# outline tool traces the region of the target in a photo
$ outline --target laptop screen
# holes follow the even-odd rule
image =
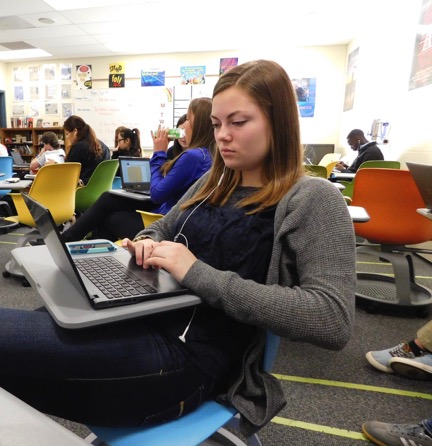
[[[410,162],[406,162],[406,164],[411,173],[414,180],[426,206],[428,209],[432,209],[432,180],[431,182],[432,174],[432,165],[428,165]]]
[[[126,189],[132,189],[136,188],[141,189],[149,189],[151,177],[150,162],[150,158],[128,157],[119,157],[120,171],[122,182],[122,187]]]
[[[41,234],[50,253],[58,267],[62,271],[77,290],[87,294],[83,283],[80,277],[69,252],[64,242],[62,242],[60,234],[49,210],[28,195],[22,194],[24,200],[35,222],[38,229]]]
[[[13,160],[14,164],[27,164],[27,163],[22,157],[19,151],[15,149],[11,151],[11,153]]]

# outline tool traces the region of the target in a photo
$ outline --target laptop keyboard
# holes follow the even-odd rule
[[[126,298],[156,293],[157,290],[145,282],[132,272],[127,269],[124,265],[115,258],[107,256],[108,257],[99,257],[74,259],[74,262],[79,270],[84,275],[106,295],[109,299]]]

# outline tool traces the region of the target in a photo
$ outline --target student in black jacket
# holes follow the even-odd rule
[[[345,173],[356,173],[361,164],[366,161],[379,160],[384,160],[384,156],[375,141],[368,141],[365,136],[363,131],[359,129],[353,129],[347,136],[347,141],[353,151],[358,151],[358,155],[350,166],[341,161],[334,167],[338,170]]]
[[[65,131],[65,135],[70,146],[70,148],[66,156],[65,162],[81,162],[81,167],[80,180],[86,185],[97,165],[102,161],[110,159],[110,153],[108,147],[101,141],[97,139],[94,130],[79,116],[73,115],[65,120],[63,127]]]

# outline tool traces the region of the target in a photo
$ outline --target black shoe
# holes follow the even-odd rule
[[[45,244],[43,239],[35,239],[37,240],[33,240],[28,243],[32,246],[36,246],[43,245]]]

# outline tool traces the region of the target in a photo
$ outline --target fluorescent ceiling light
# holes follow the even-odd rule
[[[0,60],[9,60],[13,59],[16,60],[30,58],[41,58],[52,57],[52,54],[40,49],[24,49],[26,50],[6,51],[0,51]]]
[[[53,8],[58,11],[67,10],[74,10],[78,9],[93,8],[115,6],[119,6],[119,0],[75,0],[71,2],[63,0],[45,0],[45,4],[46,3]],[[128,5],[132,3],[137,5],[149,3],[159,2],[161,0],[135,0],[131,1],[128,1]]]

